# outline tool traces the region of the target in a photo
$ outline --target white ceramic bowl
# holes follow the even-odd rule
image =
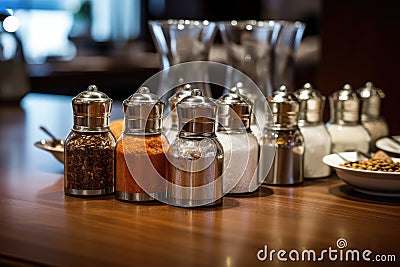
[[[375,171],[361,170],[344,167],[338,165],[345,162],[343,159],[336,154],[330,154],[323,157],[323,162],[334,169],[339,178],[351,186],[356,190],[364,193],[383,196],[400,196],[400,172],[389,172]],[[357,161],[357,152],[343,152],[339,154],[349,161]],[[393,158],[393,161],[400,162],[399,158]]]

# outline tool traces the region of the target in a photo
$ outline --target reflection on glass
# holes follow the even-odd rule
[[[295,91],[294,78],[294,71],[295,55],[297,51],[301,41],[305,28],[305,24],[298,21],[294,22],[288,21],[279,21],[282,27],[281,31],[278,38],[274,53],[273,78],[273,87],[277,88],[282,85],[286,85],[287,88],[292,91]]]
[[[150,30],[158,52],[160,56],[162,70],[180,63],[194,61],[207,61],[209,56],[210,47],[214,39],[216,32],[216,23],[207,21],[187,20],[170,20],[149,21]],[[206,96],[211,96],[211,91],[208,84],[201,83],[196,84],[197,88],[202,89]],[[198,81],[207,81],[206,77],[203,77],[204,70],[194,70],[193,74],[200,73],[196,79]],[[185,77],[181,77],[181,83],[185,83]],[[161,90],[165,92],[167,90]]]
[[[273,51],[281,28],[280,24],[273,21],[255,21],[240,21],[220,22],[219,27],[228,55],[228,64],[241,71],[251,78],[258,86],[265,96],[272,94],[271,72]],[[230,77],[232,83],[232,87],[238,82],[243,82],[241,81],[236,81],[234,77]]]

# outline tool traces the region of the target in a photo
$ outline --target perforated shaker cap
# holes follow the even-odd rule
[[[74,130],[95,131],[103,131],[105,127],[108,127],[112,104],[112,99],[108,97],[105,93],[98,91],[98,87],[94,85],[90,85],[87,90],[82,92],[72,99],[72,105],[74,117]]]
[[[190,96],[184,98],[178,102],[176,108],[177,108],[178,118],[180,129],[180,133],[193,134],[210,134],[215,133],[215,123],[217,106],[215,102],[211,98],[203,96],[201,89],[193,89]]]
[[[310,83],[306,83],[303,87],[295,92],[295,95],[300,103],[299,115],[298,120],[299,125],[306,125],[317,124],[322,122],[323,111],[326,97],[321,94],[318,90],[314,89]]]
[[[360,97],[361,101],[361,118],[363,121],[372,118],[376,118],[380,116],[382,99],[385,98],[385,93],[379,88],[375,87],[373,83],[369,82],[367,82],[364,87],[359,88],[357,91]]]
[[[267,124],[268,127],[285,128],[291,128],[297,126],[297,122],[299,110],[299,103],[297,97],[289,92],[288,91],[286,86],[282,85],[279,89],[274,91],[272,95],[267,98],[273,117],[273,123],[275,124],[269,125]]]
[[[150,93],[150,89],[146,87],[141,87],[135,93],[125,100],[123,101],[125,126],[124,129],[125,133],[136,134],[156,134],[161,133],[163,113],[165,104],[157,95]]]
[[[330,108],[330,112],[331,116],[330,121],[331,123],[344,124],[358,124],[360,121],[360,99],[356,92],[352,88],[349,84],[345,84],[343,88],[333,93],[329,98]]]
[[[247,98],[240,94],[237,89],[222,96],[217,100],[218,108],[217,112],[218,128],[219,131],[241,129],[250,129],[251,118],[252,110],[251,102]]]

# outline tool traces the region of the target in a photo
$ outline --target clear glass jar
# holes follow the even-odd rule
[[[369,153],[369,146],[371,138],[369,134],[366,130],[362,125],[348,125],[332,124],[328,123],[327,128],[329,132],[332,139],[332,152],[334,153],[348,151],[354,151],[358,150],[365,153]]]
[[[158,200],[162,201],[166,199],[167,184],[165,179],[166,159],[164,149],[168,143],[161,133],[162,121],[162,116],[164,107],[164,103],[146,87],[140,87],[138,91],[123,102],[124,110],[124,129],[117,142],[116,155],[116,173],[115,177],[116,183],[116,199],[130,202]]]
[[[66,195],[81,196],[92,196],[110,194],[114,192],[114,153],[116,141],[109,127],[109,120],[112,100],[103,93],[98,91],[96,86],[93,85],[88,87],[87,91],[82,92],[72,100],[72,104],[74,113],[74,125],[65,142],[64,149],[64,191]]]
[[[202,96],[202,92],[198,89],[193,89],[191,96],[185,98],[177,104],[178,117],[180,128],[179,135],[169,147],[167,155],[168,162],[167,177],[169,184],[168,192],[169,200],[169,204],[184,207],[207,206],[212,205],[221,204],[223,195],[222,180],[223,163],[224,155],[222,146],[218,140],[215,133],[215,119],[217,106],[210,98]]]
[[[369,147],[371,139],[370,135],[360,122],[360,100],[357,94],[352,89],[351,85],[345,84],[342,89],[332,94],[329,98],[331,119],[326,125],[332,140],[332,152],[337,153],[337,152],[352,151],[358,150],[365,153],[369,153]]]
[[[381,115],[381,104],[382,100],[385,96],[384,92],[379,88],[375,87],[371,82],[367,82],[364,87],[359,88],[357,91],[360,97],[361,101],[361,121],[362,125],[366,128],[369,133],[371,137],[370,148],[371,151],[376,151],[375,142],[379,139],[385,137],[389,135],[389,129],[388,125],[386,121]]]
[[[325,98],[318,90],[314,89],[310,83],[306,83],[303,87],[295,92],[295,94],[300,103],[300,107],[298,121],[298,125],[304,140],[305,149],[304,156],[304,178],[318,178],[330,176],[330,167],[322,162],[322,158],[331,152],[331,138],[329,133],[322,121],[323,110],[325,102]]]
[[[217,119],[218,121],[217,136],[222,145],[224,153],[223,192],[233,194],[251,193],[258,189],[260,185],[257,178],[258,153],[259,149],[257,140],[250,128],[252,113],[251,103],[244,96],[240,95],[238,90],[233,89],[232,92],[225,94],[219,98],[217,102],[218,106]],[[242,164],[237,164],[238,161]]]
[[[274,89],[283,84],[289,88],[294,89],[295,77],[295,61],[296,55],[302,39],[306,24],[299,21],[291,21],[279,20],[277,21],[281,26],[281,31],[280,31],[276,45],[274,49],[274,64],[272,69],[273,79],[272,78],[273,84],[272,85]]]
[[[166,69],[181,63],[196,61],[208,61],[211,45],[216,35],[217,29],[217,24],[206,20],[202,21],[198,20],[183,20],[170,19],[166,20],[152,20],[148,21],[149,28],[152,35],[155,46],[160,57],[161,68]],[[195,87],[202,89],[206,96],[212,96],[211,88],[208,83],[197,82]],[[207,81],[208,77],[203,76],[207,72],[201,71],[193,71],[190,75],[198,81]],[[168,88],[169,81],[168,80],[162,80],[158,95],[164,92],[164,88]],[[193,80],[182,74],[177,80],[183,83]],[[201,67],[198,64],[196,68]]]
[[[274,21],[257,21],[253,20],[241,21],[231,20],[233,21],[225,21],[218,24],[222,39],[227,51],[227,60],[230,65],[244,73],[255,82],[265,96],[271,95],[272,91],[272,67],[274,51],[281,28],[281,24]],[[237,79],[234,77],[229,77],[232,81]]]

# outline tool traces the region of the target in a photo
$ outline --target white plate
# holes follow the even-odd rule
[[[334,168],[339,178],[351,186],[356,190],[364,193],[382,196],[400,196],[400,173],[391,172],[373,171],[361,170],[349,168],[343,166],[339,166],[339,164],[346,162],[336,154],[330,154],[323,157],[323,162],[329,166]],[[354,161],[357,160],[357,152],[343,152],[339,154],[350,161]],[[400,158],[393,158],[393,161],[400,162]]]
[[[379,149],[383,150],[383,151],[395,154],[399,154],[400,156],[400,145],[395,143],[394,141],[389,138],[385,137],[376,141],[375,146]],[[393,138],[399,141],[400,141],[400,136],[393,136]]]

